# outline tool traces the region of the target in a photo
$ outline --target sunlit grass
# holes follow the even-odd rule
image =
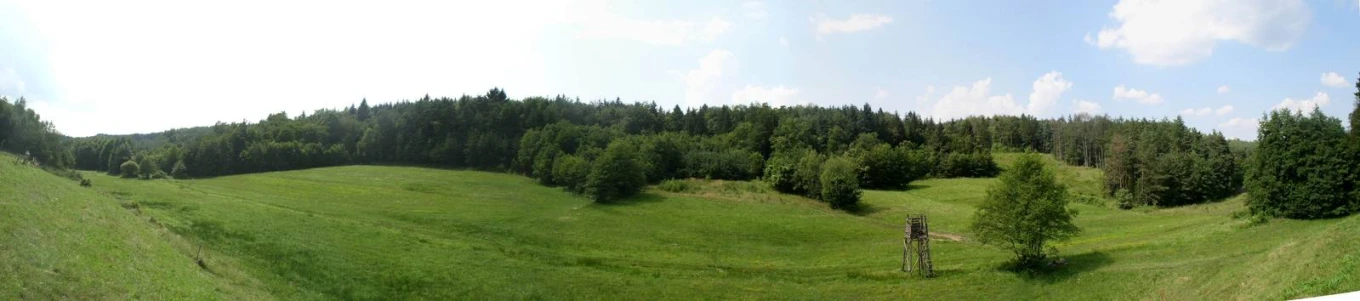
[[[192,180],[147,181],[125,180],[89,173],[97,190],[126,197],[171,230],[240,264],[271,293],[282,299],[771,299],[1233,299],[1288,298],[1360,289],[1360,280],[1343,272],[1356,269],[1357,218],[1316,221],[1279,220],[1255,226],[1229,216],[1243,206],[1240,198],[1209,204],[1166,209],[1122,210],[1100,205],[1072,204],[1080,213],[1075,221],[1085,232],[1057,247],[1070,264],[1060,271],[1030,277],[997,269],[1010,255],[972,241],[967,228],[975,206],[995,179],[933,179],[916,182],[906,191],[865,191],[863,212],[849,213],[833,210],[811,199],[773,193],[762,183],[688,180],[684,190],[666,191],[655,188],[620,204],[601,205],[515,175],[402,167],[352,166]],[[944,235],[931,243],[938,278],[921,279],[899,272],[903,218],[912,213],[928,213],[932,230]],[[1058,165],[1058,175],[1078,192],[1099,193],[1099,170]]]
[[[255,278],[237,269],[233,260],[226,258],[208,260],[209,269],[202,269],[194,261],[194,247],[183,239],[153,224],[149,216],[136,214],[140,208],[130,207],[125,209],[114,199],[87,188],[79,187],[77,183],[30,166],[15,164],[13,155],[0,154],[0,300],[87,300],[91,299],[126,300],[139,299],[162,300],[251,300],[272,299],[269,295],[256,289]],[[103,181],[119,181],[110,177]]]

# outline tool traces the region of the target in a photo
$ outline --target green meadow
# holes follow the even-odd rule
[[[649,187],[643,194],[616,204],[599,204],[517,175],[408,167],[348,166],[188,180],[130,180],[87,171],[94,184],[90,189],[34,168],[10,164],[6,155],[0,172],[0,276],[0,299],[397,299],[687,299],[955,299],[976,300],[999,299],[1282,299],[1360,290],[1360,217],[1309,221],[1277,219],[1261,224],[1232,217],[1244,208],[1243,196],[1208,204],[1169,208],[1117,209],[1098,196],[1072,202],[1082,234],[1056,246],[1069,263],[1055,272],[1027,275],[1000,269],[1011,254],[973,242],[967,229],[974,209],[995,179],[933,179],[915,182],[905,191],[864,191],[865,210],[855,214],[834,210],[814,200],[779,194],[759,182],[688,180],[667,189]],[[923,278],[900,272],[903,218],[914,213],[928,214],[934,236],[931,246],[937,278]],[[1099,195],[1100,171],[1054,164],[1060,178],[1076,194]],[[1004,168],[1015,156],[1001,153],[996,159]]]

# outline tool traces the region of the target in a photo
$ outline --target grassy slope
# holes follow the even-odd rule
[[[994,179],[923,180],[906,192],[867,191],[863,197],[871,209],[861,216],[832,211],[808,199],[770,194],[751,182],[697,182],[698,192],[670,193],[653,190],[626,204],[599,205],[514,175],[398,167],[352,166],[185,181],[133,181],[92,174],[98,189],[133,200],[167,227],[215,250],[215,260],[238,261],[273,294],[284,299],[378,298],[479,299],[612,299],[625,298],[704,299],[762,298],[797,299],[980,299],[989,297],[1059,299],[1121,299],[1284,298],[1360,289],[1355,273],[1358,217],[1319,221],[1276,221],[1251,228],[1227,216],[1242,206],[1241,198],[1212,204],[1166,209],[1126,211],[1084,204],[1072,205],[1082,212],[1076,221],[1086,232],[1059,247],[1072,264],[1062,273],[1026,278],[995,269],[1009,255],[968,241],[966,228],[973,209]],[[963,236],[964,242],[938,240],[932,243],[938,279],[916,279],[900,274],[901,221],[908,213],[930,213],[932,231]],[[1058,175],[1079,193],[1098,193],[1099,171],[1061,166]]]
[[[169,299],[192,300],[235,299],[269,299],[266,295],[242,285],[248,277],[238,272],[234,281],[229,269],[223,268],[210,272],[201,270],[194,262],[182,240],[119,206],[118,202],[89,189],[81,188],[74,182],[28,166],[15,164],[13,155],[0,153],[0,299]]]

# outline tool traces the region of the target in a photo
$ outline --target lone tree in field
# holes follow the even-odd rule
[[[135,161],[129,160],[120,165],[121,172],[121,176],[130,178],[135,177],[140,169],[140,167]]]
[[[823,165],[820,177],[821,191],[821,199],[829,204],[834,208],[848,210],[858,209],[860,201],[860,186],[858,175],[859,165],[854,161],[845,157],[835,157],[826,161]]]
[[[972,228],[981,243],[1001,247],[1015,253],[1015,267],[1031,267],[1041,262],[1046,256],[1044,249],[1047,242],[1065,240],[1081,231],[1071,222],[1077,211],[1066,208],[1069,202],[1066,188],[1057,182],[1054,174],[1036,154],[1025,154],[1020,157],[1009,170],[1000,175],[1000,182],[989,189],[984,200],[975,213]]]
[[[587,193],[593,197],[596,202],[607,203],[631,196],[640,191],[642,187],[646,185],[646,176],[639,162],[637,162],[636,146],[627,141],[620,140],[610,143],[601,155],[594,162],[586,180],[585,189]]]

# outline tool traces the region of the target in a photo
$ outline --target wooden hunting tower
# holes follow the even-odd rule
[[[915,214],[909,216],[906,220],[904,234],[904,245],[902,269],[905,272],[913,272],[912,256],[914,255],[915,266],[918,273],[925,277],[934,277],[933,268],[930,256],[929,241],[929,233],[927,223],[927,217],[923,214]]]

